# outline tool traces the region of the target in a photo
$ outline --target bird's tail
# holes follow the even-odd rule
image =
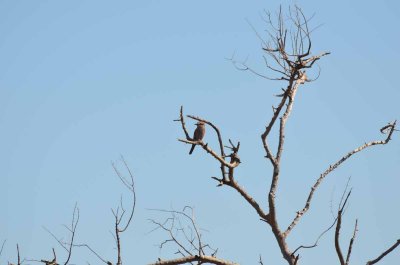
[[[190,150],[189,154],[190,156],[193,152],[196,145],[194,144],[193,144]]]

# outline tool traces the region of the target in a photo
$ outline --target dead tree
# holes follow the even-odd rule
[[[333,224],[320,234],[314,244],[295,247],[288,245],[288,238],[293,230],[310,208],[317,190],[328,175],[354,155],[370,147],[388,144],[396,130],[396,121],[390,122],[379,130],[384,135],[383,139],[364,143],[340,157],[337,161],[328,166],[316,179],[310,190],[306,195],[304,206],[296,212],[293,218],[285,226],[277,217],[276,196],[280,178],[281,166],[286,134],[286,125],[293,110],[296,95],[302,85],[316,80],[320,74],[318,70],[315,78],[309,77],[310,71],[322,57],[327,56],[329,52],[313,54],[311,50],[312,46],[311,35],[313,29],[309,28],[310,19],[306,17],[299,7],[290,8],[286,17],[280,8],[275,19],[270,13],[265,13],[265,21],[268,26],[268,41],[262,40],[264,55],[265,66],[274,76],[262,74],[248,66],[246,62],[239,62],[232,58],[232,62],[237,69],[250,72],[269,80],[283,81],[286,85],[281,94],[277,96],[279,101],[272,108],[271,118],[267,122],[261,136],[261,142],[264,149],[266,161],[272,166],[270,185],[266,191],[267,202],[263,204],[259,202],[243,187],[239,184],[234,170],[242,164],[239,155],[240,143],[228,139],[229,145],[225,145],[220,129],[213,123],[203,118],[187,114],[188,119],[203,123],[216,132],[218,147],[215,149],[202,140],[191,138],[186,127],[185,116],[181,106],[179,117],[176,121],[180,123],[185,136],[180,142],[192,145],[198,145],[217,161],[220,169],[220,177],[212,176],[213,180],[217,181],[217,187],[225,186],[229,187],[240,195],[256,213],[258,218],[269,226],[283,257],[289,265],[299,265],[300,256],[299,252],[303,249],[316,247],[320,238],[334,227],[334,248],[341,265],[349,265],[352,251],[358,232],[358,220],[355,220],[354,230],[345,253],[340,243],[341,230],[346,206],[352,191],[347,192],[347,186],[342,196]],[[160,244],[160,248],[168,244],[173,244],[177,249],[175,253],[180,256],[173,259],[159,259],[150,265],[204,264],[231,265],[238,264],[218,257],[217,251],[204,241],[201,230],[195,221],[193,208],[185,206],[182,211],[170,210],[156,210],[169,216],[163,222],[150,220],[155,226],[155,230],[163,230],[169,237]],[[114,231],[113,235],[116,246],[116,255],[114,263],[105,259],[87,244],[75,243],[75,239],[79,217],[79,208],[75,205],[70,226],[65,226],[69,232],[69,241],[65,242],[46,229],[66,252],[65,261],[58,263],[55,249],[53,249],[53,259],[27,260],[51,265],[69,265],[74,247],[85,247],[103,263],[109,265],[123,265],[121,236],[128,229],[132,222],[136,205],[136,195],[133,175],[124,159],[121,159],[129,177],[125,177],[113,163],[114,169],[121,182],[129,191],[133,199],[127,211],[121,198],[118,206],[111,211],[114,217]],[[400,245],[400,239],[375,258],[367,261],[366,265],[376,264],[393,251]],[[26,259],[21,260],[19,247],[17,243],[17,265],[22,265]],[[278,144],[275,150],[270,146],[269,141],[272,137],[276,138]],[[278,127],[276,135],[271,133],[274,127]],[[0,251],[1,256],[5,242],[3,241]],[[260,256],[259,264],[264,265]]]
[[[272,116],[267,123],[260,139],[265,152],[265,158],[272,166],[270,185],[267,192],[268,204],[264,205],[256,201],[244,187],[240,186],[236,178],[235,169],[242,163],[239,154],[240,142],[235,143],[229,139],[229,146],[226,146],[219,128],[213,123],[203,118],[191,115],[187,115],[189,119],[204,123],[216,132],[218,143],[218,151],[216,151],[205,142],[201,140],[195,140],[191,138],[185,124],[185,116],[181,106],[179,118],[175,121],[180,122],[185,138],[178,141],[192,145],[198,145],[202,148],[218,162],[221,173],[220,177],[211,177],[218,182],[218,186],[228,186],[240,194],[256,212],[260,220],[268,224],[275,238],[283,257],[289,265],[295,265],[299,263],[299,247],[294,250],[288,245],[287,240],[293,230],[310,208],[313,201],[314,195],[326,177],[333,171],[354,155],[370,147],[389,143],[396,128],[396,121],[390,122],[380,130],[386,136],[381,140],[377,140],[365,143],[350,151],[326,168],[315,181],[306,197],[304,206],[296,212],[289,225],[285,226],[277,219],[276,194],[279,183],[281,168],[281,159],[284,151],[286,125],[292,112],[297,93],[302,85],[317,80],[319,71],[314,79],[308,76],[309,72],[315,66],[317,61],[330,53],[324,52],[314,55],[311,50],[312,46],[311,35],[312,29],[308,28],[310,19],[306,17],[301,9],[296,6],[290,9],[286,17],[280,8],[275,18],[269,13],[265,13],[265,21],[268,26],[268,41],[262,40],[264,55],[265,66],[274,76],[262,74],[248,66],[246,62],[239,62],[232,58],[230,59],[237,69],[251,72],[266,79],[284,81],[286,85],[281,94],[276,96],[279,98],[277,105],[272,106]],[[339,244],[339,239],[343,210],[350,193],[344,202],[340,205],[336,220],[335,246],[341,265],[349,264],[352,247],[358,230],[356,221],[353,235],[345,258]],[[369,265],[374,264],[400,244],[399,241],[373,261],[368,261]],[[275,151],[270,147],[269,139],[276,136],[278,145]],[[180,264],[187,263],[190,261],[182,262],[164,261],[156,264]],[[278,127],[277,135],[271,134],[273,127]]]

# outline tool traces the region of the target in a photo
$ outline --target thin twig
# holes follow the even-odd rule
[[[1,248],[0,249],[0,255],[1,257],[6,241],[8,240],[5,239],[2,244]]]
[[[340,245],[339,239],[342,220],[343,211],[347,203],[348,199],[351,194],[351,189],[347,194],[346,198],[341,206],[338,206],[341,208],[338,210],[337,217],[337,221],[335,233],[335,249],[341,265],[345,265],[346,264],[344,259]]]
[[[356,236],[358,229],[358,219],[356,219],[355,226],[354,225],[353,235],[350,241],[348,250],[346,259],[346,263],[344,264],[348,265],[349,263],[350,258],[352,251],[353,246]]]

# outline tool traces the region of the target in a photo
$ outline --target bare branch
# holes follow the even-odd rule
[[[249,195],[234,179],[226,181],[222,179],[218,179],[217,177],[211,177],[214,179],[218,181],[219,185],[217,186],[225,185],[229,186],[233,188],[238,191],[241,196],[254,208],[262,220],[267,222],[268,218],[268,216],[254,198]]]
[[[107,261],[104,259],[95,251],[87,244],[74,244],[73,247],[84,247],[86,248],[91,252],[99,259],[104,263],[107,264],[111,264],[111,262]]]
[[[206,120],[199,117],[198,117],[191,115],[187,115],[187,117],[188,117],[195,120],[205,123],[212,127],[216,133],[218,138],[219,145],[221,157],[225,157],[224,146],[222,138],[220,131],[217,126],[216,126],[211,122]]]
[[[120,235],[127,230],[132,221],[136,206],[136,196],[135,185],[133,175],[126,161],[122,155],[121,160],[129,177],[127,178],[121,173],[115,163],[112,163],[112,166],[117,176],[125,187],[129,190],[132,195],[132,204],[129,215],[125,215],[126,211],[123,204],[122,195],[120,200],[119,205],[115,210],[111,209],[115,220],[114,225],[114,233],[115,234],[111,233],[114,237],[117,248],[117,258],[116,265],[122,265],[121,246],[121,240]],[[102,257],[92,248],[87,244],[77,244],[73,243],[73,236],[71,242],[72,243],[64,243],[58,240],[57,240],[66,250],[65,246],[69,246],[71,250],[73,246],[74,247],[85,247],[100,260],[104,263],[108,265],[112,265],[111,261],[108,261]],[[74,227],[72,224],[70,231],[75,231],[76,227],[79,217],[79,210],[77,210],[78,216]]]
[[[70,227],[66,226],[64,226],[70,233],[71,234],[69,242],[64,242],[60,239],[55,236],[52,232],[45,227],[43,227],[58,243],[67,253],[67,258],[65,262],[64,261],[64,265],[68,264],[72,255],[72,250],[74,245],[74,241],[76,233],[76,229],[79,222],[79,209],[76,202],[74,207],[71,224]],[[55,256],[56,258],[54,248],[53,250],[54,258]],[[54,261],[50,261],[48,262],[52,262]]]
[[[277,77],[271,77],[261,73],[255,70],[251,67],[245,62],[239,62],[234,59],[235,58],[231,58],[229,59],[237,70],[242,71],[248,71],[257,76],[265,79],[273,81],[277,81],[288,80],[288,75],[287,73],[283,71],[278,69],[279,68],[274,67],[267,63],[266,66],[273,71],[281,74],[283,76]]]
[[[51,231],[46,228],[47,227],[42,226],[42,228],[48,232],[59,244],[62,247],[68,252],[68,248],[65,246],[64,242],[63,242],[54,235]]]
[[[292,254],[293,255],[299,250],[303,248],[307,249],[314,248],[314,247],[318,246],[319,241],[322,237],[324,235],[329,231],[331,230],[334,225],[335,225],[337,221],[337,217],[336,217],[331,225],[320,234],[312,245],[301,245],[294,250]]]
[[[318,246],[318,243],[322,236],[332,229],[338,220],[338,216],[335,216],[332,209],[332,200],[331,198],[330,206],[332,215],[334,219],[333,223],[319,235],[313,245],[302,245],[295,249],[295,251],[291,254],[293,255],[299,250],[303,248],[308,249],[314,248],[314,247]],[[341,199],[338,206],[338,212],[342,207],[342,206],[346,196],[346,199],[349,195],[347,192],[351,178],[352,177],[349,177],[346,184],[345,188],[342,194]],[[347,193],[347,197],[346,195]]]
[[[202,239],[202,235],[195,221],[193,207],[185,206],[182,211],[170,210],[150,209],[148,210],[166,213],[170,215],[164,222],[160,222],[150,219],[151,222],[156,225],[156,228],[152,230],[161,229],[167,233],[170,236],[159,245],[161,249],[165,244],[172,243],[179,247],[175,254],[179,254],[183,256],[182,258],[167,260],[160,260],[157,262],[151,264],[183,264],[197,261],[199,265],[203,263],[222,264],[235,264],[220,259],[216,257],[217,250],[210,247],[209,244],[205,244]],[[212,250],[212,253],[206,254],[206,249]],[[188,228],[190,232],[190,236],[187,232]],[[184,221],[187,225],[183,225]],[[178,235],[180,231],[181,236]]]
[[[41,259],[40,261],[38,260],[30,260],[33,261],[40,262],[45,264],[46,265],[60,265],[57,263],[57,259],[56,254],[54,248],[52,249],[53,253],[53,260],[47,260]]]
[[[72,250],[77,227],[79,220],[79,209],[77,206],[77,204],[76,203],[74,208],[73,215],[73,216],[70,229],[71,235],[68,252],[68,256],[65,262],[64,261],[64,265],[67,265],[70,260],[72,254]]]
[[[353,246],[356,236],[358,229],[358,221],[356,218],[355,227],[354,225],[353,235],[350,241],[348,250],[346,259],[346,263],[344,264],[348,265],[349,263],[350,258]]]
[[[207,124],[213,128],[217,135],[219,144],[220,151],[220,155],[219,155],[210,148],[209,149],[208,144],[205,144],[201,141],[195,141],[190,137],[185,125],[184,117],[183,112],[183,106],[181,106],[180,111],[180,117],[179,119],[174,121],[180,121],[184,132],[186,137],[186,140],[178,139],[179,141],[192,144],[198,144],[202,146],[204,150],[205,150],[209,153],[216,159],[220,162],[221,166],[220,164],[221,175],[223,179],[226,179],[226,167],[234,167],[238,166],[239,163],[232,164],[228,164],[225,160],[226,154],[225,156],[224,146],[221,134],[218,128],[212,123],[206,120],[194,116],[188,115],[189,118],[202,122],[206,124]],[[238,149],[236,152],[237,153]]]
[[[259,263],[260,265],[264,265],[261,255],[260,255],[259,259]]]
[[[2,244],[1,248],[0,249],[0,255],[1,257],[6,241],[8,240],[5,239]]]
[[[114,237],[116,242],[117,250],[117,260],[116,265],[122,265],[121,246],[121,241],[120,234],[127,230],[133,218],[136,206],[136,198],[135,185],[133,175],[128,165],[123,156],[121,156],[121,160],[124,164],[125,168],[129,175],[129,179],[123,176],[114,163],[112,163],[114,170],[118,177],[124,185],[132,194],[132,204],[129,216],[125,224],[121,226],[121,223],[123,220],[126,212],[123,206],[122,196],[120,202],[120,207],[118,206],[115,211],[111,209],[115,219],[114,226]],[[120,214],[119,209],[122,209]]]
[[[19,245],[17,243],[17,265],[21,265],[20,253],[19,249]]]
[[[346,265],[342,252],[340,247],[340,243],[339,241],[341,225],[342,219],[343,211],[345,207],[349,197],[351,194],[351,189],[348,193],[344,202],[340,207],[337,214],[337,223],[335,233],[335,249],[336,251],[341,265]]]
[[[388,143],[391,139],[391,137],[396,127],[396,120],[390,124],[390,129],[388,132],[386,139],[379,141],[373,141],[366,143],[351,151],[344,156],[335,163],[327,168],[320,176],[312,187],[307,199],[304,208],[297,212],[295,217],[284,233],[286,237],[299,221],[304,214],[309,210],[313,196],[315,192],[326,176],[333,171],[349,158],[355,154],[369,147],[377,145],[384,145]]]
[[[220,156],[207,145],[209,144],[207,144],[202,141],[194,141],[182,139],[178,139],[178,141],[188,144],[195,144],[200,145],[203,149],[217,160],[224,166],[231,168],[234,168],[238,166],[239,165],[238,163],[232,164],[231,164],[224,159],[224,158]]]
[[[240,159],[237,154],[239,150],[240,146],[240,142],[235,146],[231,140],[229,140],[231,146],[227,147],[233,151],[230,155],[225,155],[223,142],[221,133],[217,126],[209,121],[202,118],[191,115],[186,115],[190,118],[207,124],[213,128],[217,134],[221,155],[219,155],[214,151],[206,144],[202,141],[194,141],[190,138],[191,139],[177,139],[180,141],[189,144],[197,144],[201,146],[217,160],[221,165],[222,178],[211,177],[219,182],[218,186],[225,185],[229,186],[233,188],[239,192],[246,200],[255,209],[262,220],[267,220],[267,215],[262,209],[258,203],[240,186],[234,178],[234,170],[240,163]],[[177,120],[184,123],[183,115],[181,112],[181,119]],[[225,160],[226,157],[231,157],[230,162]],[[227,179],[225,169],[228,168],[228,177]]]
[[[212,264],[221,265],[239,265],[236,263],[232,263],[234,262],[227,261],[211,256],[206,256],[202,255],[198,256],[199,255],[195,255],[193,256],[189,256],[181,258],[169,260],[160,260],[154,263],[148,264],[151,265],[174,265],[185,264],[193,262],[198,262],[198,264],[208,263]]]
[[[183,114],[183,106],[181,106],[180,111],[180,118],[176,120],[173,121],[177,121],[181,122],[182,128],[185,134],[186,138],[187,139],[191,139],[191,137],[190,137],[188,132],[186,128]]]
[[[118,231],[122,233],[126,231],[130,224],[132,220],[135,211],[136,205],[136,198],[135,185],[133,175],[126,161],[122,155],[121,159],[128,173],[130,178],[129,181],[125,178],[123,176],[118,170],[114,164],[112,164],[113,167],[117,175],[123,184],[131,191],[133,198],[132,206],[130,215],[129,216],[128,220],[123,228]],[[121,207],[122,205],[122,198],[121,200]],[[120,219],[122,219],[122,215]],[[123,212],[125,212],[124,209]]]
[[[400,245],[400,240],[399,238],[395,244],[394,244],[380,255],[376,258],[367,262],[366,265],[372,265],[377,263],[383,258],[390,253]]]

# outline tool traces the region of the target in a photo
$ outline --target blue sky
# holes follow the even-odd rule
[[[315,12],[314,25],[323,24],[313,35],[314,52],[329,51],[333,53],[320,61],[322,72],[319,81],[301,87],[288,127],[281,184],[277,196],[280,221],[284,227],[303,204],[310,186],[321,172],[345,153],[366,141],[383,138],[378,130],[389,121],[400,118],[398,81],[400,5],[397,1],[154,1],[36,1],[0,0],[0,208],[0,240],[8,239],[0,263],[15,260],[15,244],[19,243],[23,258],[32,259],[51,258],[51,247],[56,247],[61,259],[64,253],[42,226],[62,237],[68,235],[62,225],[70,222],[73,206],[77,201],[81,212],[77,241],[88,243],[107,259],[115,259],[114,241],[110,234],[113,224],[110,208],[115,206],[124,190],[112,170],[111,163],[123,155],[134,172],[138,198],[137,211],[129,231],[122,238],[125,264],[145,264],[157,259],[171,257],[175,249],[159,250],[157,246],[166,236],[160,232],[148,233],[153,227],[148,218],[162,219],[163,215],[145,210],[149,208],[179,209],[186,205],[194,205],[199,225],[209,231],[205,235],[209,243],[218,248],[221,257],[245,264],[256,264],[261,253],[267,264],[284,264],[270,230],[235,192],[226,188],[216,188],[210,177],[220,172],[217,163],[200,150],[188,157],[189,147],[175,140],[183,135],[178,124],[172,121],[178,117],[179,106],[184,105],[187,113],[201,116],[217,123],[226,139],[240,140],[242,164],[237,171],[238,181],[265,206],[267,189],[271,170],[264,158],[259,136],[271,114],[271,106],[277,99],[273,97],[284,84],[265,80],[248,73],[237,71],[226,58],[235,53],[238,59],[249,58],[248,62],[262,71],[260,43],[246,19],[262,34],[264,25],[260,15],[264,9],[274,11],[280,6],[297,3],[310,15]],[[353,158],[327,178],[316,195],[315,204],[292,234],[289,243],[292,248],[309,243],[331,222],[330,201],[337,202],[349,176],[354,190],[344,222],[342,238],[350,238],[355,218],[359,218],[359,235],[355,244],[353,262],[361,263],[375,256],[400,237],[399,219],[400,147],[398,133],[389,145],[370,149]],[[302,252],[303,261],[315,265],[326,259],[336,262],[332,233],[322,240],[319,248]],[[80,248],[73,257],[74,264],[99,264],[95,257]],[[398,251],[379,264],[392,264],[400,258]],[[211,134],[207,134],[206,141],[216,143]]]

